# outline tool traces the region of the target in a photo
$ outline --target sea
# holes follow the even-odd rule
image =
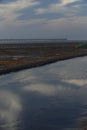
[[[87,42],[87,40],[67,40],[66,38],[64,39],[0,39],[0,43],[2,44],[3,42],[3,44],[8,43],[47,43],[47,42],[51,43],[55,42],[54,43],[62,42],[60,43],[74,42]]]

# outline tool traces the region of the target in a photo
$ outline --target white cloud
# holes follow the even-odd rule
[[[79,0],[61,0],[60,2],[49,4],[47,8],[39,8],[35,10],[36,14],[40,14],[49,13],[63,13],[67,15],[70,15],[68,14],[73,15],[71,14],[76,13],[76,10],[74,10],[78,8],[78,6],[72,6],[74,7],[69,10],[68,9],[66,6],[67,5],[77,1]]]
[[[79,0],[61,0],[61,5],[65,5],[70,4]]]
[[[22,13],[19,13],[17,12],[25,8],[28,8],[36,6],[40,4],[41,3],[33,0],[18,0],[14,2],[10,2],[5,4],[0,4],[0,17],[4,19],[1,21],[3,24],[3,21],[5,25],[5,23],[9,23],[9,20],[11,24],[12,24],[16,23],[14,22],[17,21],[17,17],[22,15]]]
[[[45,8],[39,8],[35,10],[35,13],[38,14],[43,14],[47,12],[48,10]]]

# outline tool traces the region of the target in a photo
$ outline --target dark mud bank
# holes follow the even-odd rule
[[[34,62],[36,63],[31,63],[26,65],[22,65],[18,67],[12,67],[1,70],[0,71],[0,75],[2,75],[14,72],[20,71],[25,69],[29,69],[42,66],[46,65],[60,61],[66,60],[74,58],[86,56],[85,54],[81,55],[83,54],[79,55],[74,56],[76,55],[72,56],[68,56],[61,58],[55,59],[51,59],[46,61],[36,62],[38,63]]]

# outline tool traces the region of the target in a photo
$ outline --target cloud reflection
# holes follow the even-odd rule
[[[58,130],[59,128],[63,129],[68,127],[66,126],[74,127],[74,123],[70,123],[74,121],[78,118],[83,111],[84,107],[87,102],[87,88],[85,87],[87,84],[86,78],[86,74],[87,58],[86,57],[82,58],[78,58],[66,61],[64,61],[42,67],[35,68],[21,71],[22,72],[13,73],[5,76],[1,76],[0,79],[1,84],[0,85],[0,126],[5,130],[20,130],[16,127],[19,120],[20,114],[23,108],[23,117],[21,117],[23,120],[24,124],[21,123],[21,128],[23,125],[23,130],[30,129],[33,127],[32,129],[37,129],[41,128],[41,130],[45,129],[46,128],[55,130],[55,126]],[[23,101],[22,103],[21,105],[21,101]]]
[[[49,86],[41,84],[34,84],[36,85],[32,85],[23,87],[23,90],[27,91],[28,93],[28,91],[31,92],[38,92],[45,95],[50,96],[57,94],[56,93],[55,87],[51,86],[47,85]]]
[[[0,90],[0,126],[1,130],[3,129],[4,130],[19,130],[16,128],[19,120],[18,120],[20,113],[22,110],[21,102],[20,101],[19,97],[15,94],[11,93],[13,92],[2,90]]]
[[[87,80],[81,79],[73,79],[69,80],[63,80],[66,82],[71,84],[76,85],[83,87],[83,86],[87,85]]]

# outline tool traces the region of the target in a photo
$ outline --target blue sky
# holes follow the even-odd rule
[[[25,38],[29,39],[35,38],[33,39],[40,38],[66,38],[75,40],[76,39],[84,40],[87,39],[87,0],[0,0],[0,38]]]

